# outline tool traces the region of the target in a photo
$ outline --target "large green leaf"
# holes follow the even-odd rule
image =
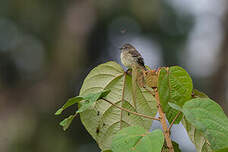
[[[170,92],[169,83],[168,70],[167,72],[166,67],[165,69],[164,67],[160,69],[158,81],[158,90],[160,102],[163,110],[165,113],[167,110],[167,103],[169,102],[170,98]]]
[[[194,130],[195,133],[189,137],[192,138],[191,136],[193,136],[200,139],[195,139],[194,143],[197,142],[202,141],[198,145],[196,144],[197,149],[207,148],[207,145],[204,148],[205,140],[200,135],[204,136],[206,140],[208,145],[215,151],[228,148],[228,119],[219,105],[212,100],[208,98],[196,98],[189,101],[183,106],[182,111],[184,114],[187,120],[192,126],[189,127],[188,123],[184,123],[186,127],[187,130]],[[193,125],[196,129],[192,128]]]
[[[225,149],[222,149],[214,151],[215,152],[228,152],[228,148],[223,148]]]
[[[172,102],[180,106],[183,106],[185,102],[192,98],[191,97],[193,87],[192,80],[188,73],[182,68],[178,66],[173,66],[169,68],[169,77],[170,95],[170,102]]]
[[[208,141],[205,138],[200,130],[195,128],[192,124],[187,121],[185,117],[184,118],[182,121],[182,123],[186,130],[189,136],[189,137],[194,145],[195,145],[197,152],[212,152],[212,150],[210,146]],[[195,89],[193,89],[192,96],[192,98],[208,98],[208,96],[206,94]],[[183,110],[179,107],[175,107],[177,105],[171,105],[178,109],[181,110]]]
[[[105,98],[115,104],[121,107],[126,108],[132,111],[144,114],[150,116],[154,117],[157,111],[155,101],[151,94],[143,89],[136,88],[136,108],[134,107],[132,91],[132,79],[130,75],[125,75],[123,70],[121,66],[114,62],[108,62],[98,66],[91,71],[85,79],[83,83],[82,87],[80,91],[80,96],[84,96],[89,94],[98,92],[105,89],[110,89],[111,91]],[[94,108],[88,109],[80,114],[81,121],[87,130],[97,142],[99,146],[102,150],[106,150],[110,149],[110,147],[113,135],[117,133],[120,129],[129,126],[135,126],[135,125],[143,127],[145,129],[149,130],[152,123],[151,119],[144,118],[122,111],[118,109],[112,105],[101,99],[96,102]],[[125,100],[122,102],[122,98]]]
[[[194,145],[195,145],[197,152],[212,152],[212,149],[211,149],[209,144],[207,140],[205,138],[200,130],[195,128],[192,124],[187,121],[185,117],[183,117],[185,118],[181,120],[183,121],[181,121],[187,132],[189,137]]]
[[[186,101],[190,100],[192,92],[193,86],[191,78],[187,72],[182,68],[178,66],[173,66],[168,69],[165,68],[161,68],[159,73],[158,86],[159,96],[161,103],[161,105],[164,111],[169,122],[170,124],[179,112],[168,105],[168,102],[174,103],[182,107]],[[174,123],[179,123],[181,120],[183,115],[181,114],[178,118]]]
[[[144,128],[136,126],[132,126],[134,127],[128,127],[123,129],[116,134],[113,139],[112,146],[112,151],[115,152],[161,152],[162,147],[164,142],[164,138],[163,134],[161,130],[154,130],[153,132],[149,132],[144,129]]]

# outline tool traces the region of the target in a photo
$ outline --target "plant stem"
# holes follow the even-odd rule
[[[178,112],[178,113],[173,120],[170,125],[168,129],[169,133],[170,131],[170,130],[173,125],[175,121],[181,113],[182,112]]]
[[[161,121],[160,120],[159,118],[156,118],[149,116],[139,113],[131,111],[125,108],[120,107],[108,100],[104,98],[102,98],[103,100],[109,103],[119,109],[130,113],[135,115],[150,119],[155,120]]]
[[[136,103],[136,94],[137,84],[138,70],[136,66],[134,64],[132,67],[132,98],[135,110],[136,108],[137,110]]]
[[[124,72],[124,76],[123,85],[122,95],[121,102],[121,107],[123,107],[124,99],[125,83],[126,83],[126,72]],[[123,110],[121,110],[120,119],[120,130],[122,127],[122,120],[123,114]]]
[[[161,119],[161,123],[163,130],[163,131],[167,145],[167,146],[169,150],[169,152],[174,152],[174,150],[170,136],[170,135],[166,121],[165,113],[163,112],[160,102],[158,91],[156,89],[155,96],[157,104],[158,111]]]

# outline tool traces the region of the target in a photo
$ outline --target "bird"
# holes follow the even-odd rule
[[[133,66],[137,66],[136,67],[141,69],[146,70],[145,63],[144,65],[144,60],[140,53],[135,49],[135,47],[128,43],[125,44],[120,48],[121,52],[121,61],[124,66],[130,69],[132,69]]]
[[[140,87],[144,87],[145,85],[145,83],[144,74],[147,70],[145,66],[143,57],[141,55],[132,45],[127,43],[128,44],[125,44],[120,48],[121,52],[120,58],[123,65],[128,68],[127,72],[125,73],[132,75],[132,84],[134,95],[136,94],[136,84]],[[135,107],[136,105],[136,97],[133,98],[134,102]]]

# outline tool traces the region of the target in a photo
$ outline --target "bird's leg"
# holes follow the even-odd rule
[[[128,68],[126,72],[125,70],[126,74],[131,75],[132,75],[132,69],[130,67],[129,70]]]

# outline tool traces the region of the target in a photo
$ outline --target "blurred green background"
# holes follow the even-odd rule
[[[145,58],[145,63],[151,67],[178,65],[184,67],[192,77],[196,88],[206,93],[223,107],[224,111],[228,114],[228,13],[228,2],[224,0],[213,1],[209,0],[127,0],[123,1],[107,0],[0,0],[0,7],[0,152],[85,152],[90,151],[95,152],[100,151],[95,142],[82,125],[79,118],[75,119],[69,129],[65,133],[58,124],[61,120],[75,110],[75,107],[68,110],[60,117],[54,116],[54,112],[69,98],[78,94],[84,79],[90,70],[99,64],[112,60],[120,63],[120,46],[125,43],[132,43]],[[182,148],[184,152],[195,151],[188,149],[183,143]]]

